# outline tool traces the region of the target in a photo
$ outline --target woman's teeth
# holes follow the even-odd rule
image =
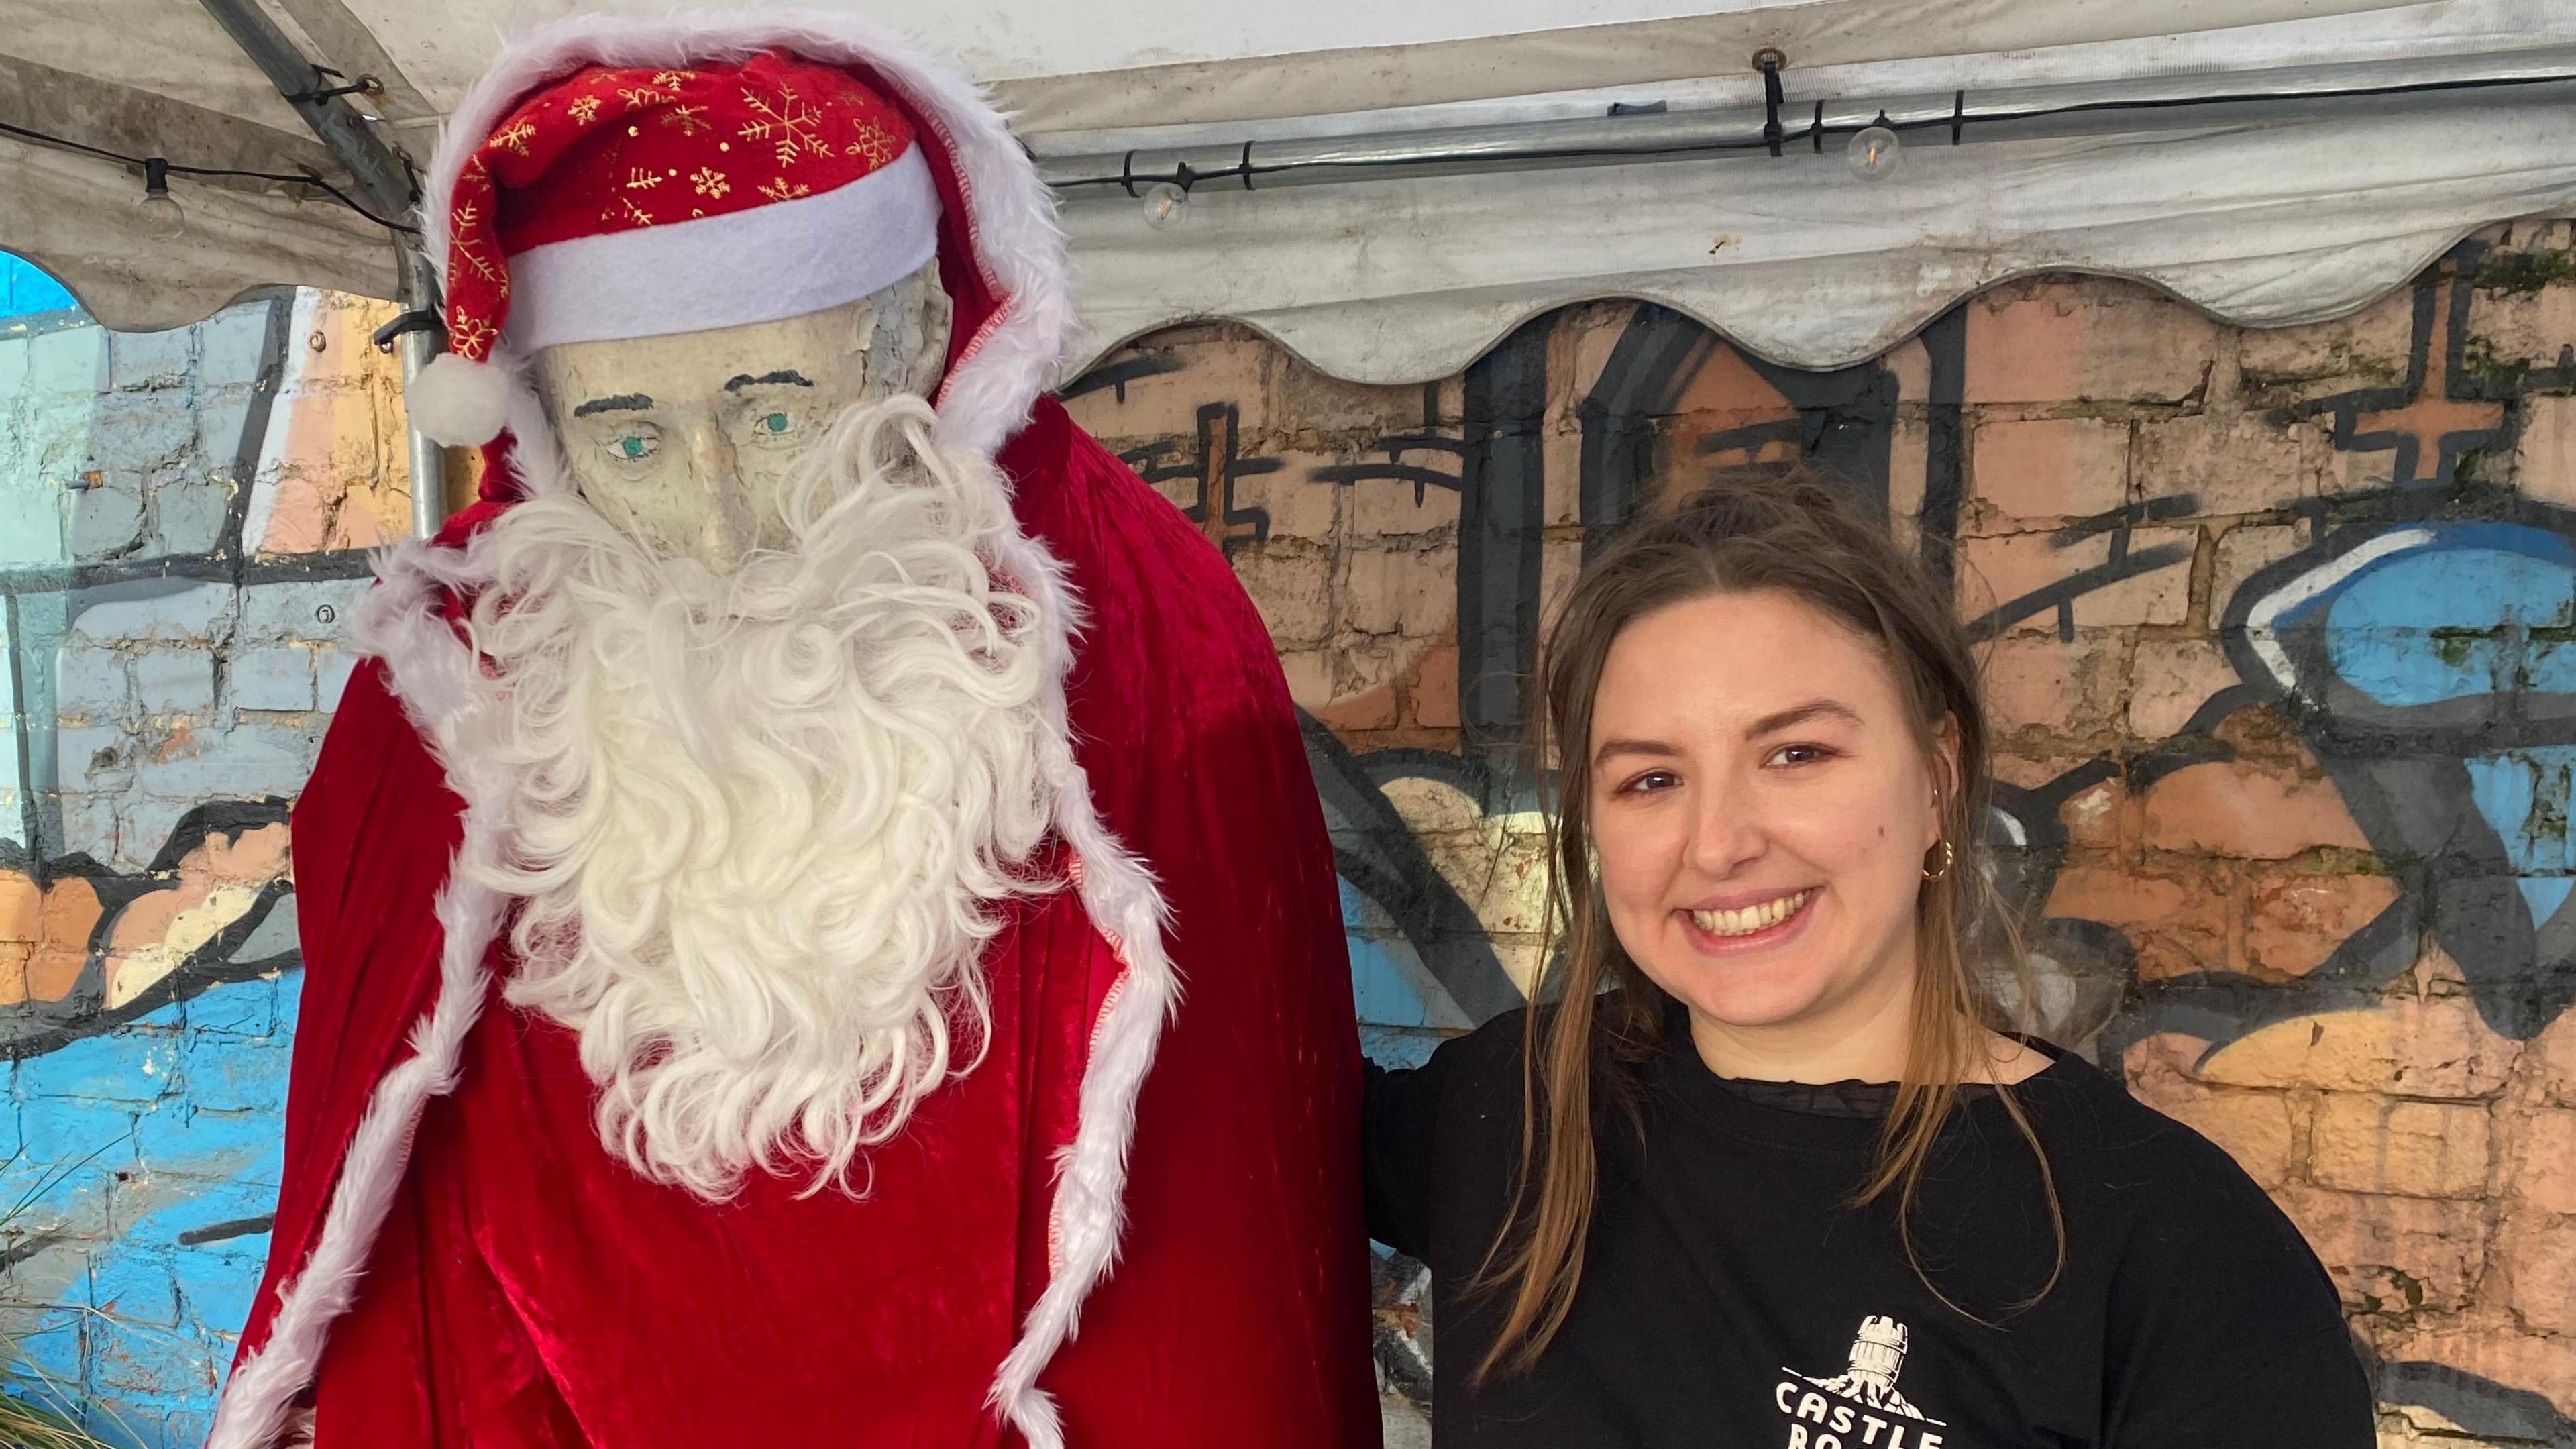
[[[1755,906],[1734,910],[1691,911],[1690,915],[1697,928],[1709,934],[1724,937],[1748,935],[1779,924],[1797,913],[1811,898],[1813,890],[1805,890]]]

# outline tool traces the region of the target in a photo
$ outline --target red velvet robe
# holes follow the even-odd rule
[[[317,1376],[318,1446],[979,1445],[1019,1442],[983,1403],[1001,1356],[1050,1272],[1046,1221],[1055,1156],[1075,1124],[1089,1028],[1120,965],[1072,892],[1026,904],[984,958],[994,996],[993,1045],[981,1067],[928,1099],[903,1136],[871,1156],[871,1196],[796,1196],[800,1183],[758,1179],[723,1207],[642,1180],[599,1148],[570,1034],[497,1001],[507,943],[493,947],[494,999],[468,1037],[454,1093],[431,1101],[354,1304],[333,1330]],[[1074,1445],[1358,1445],[1376,1435],[1356,1179],[1357,1057],[1330,859],[1288,700],[1260,622],[1214,548],[1049,401],[1003,455],[1023,528],[1065,564],[1091,615],[1067,694],[1077,753],[1106,826],[1157,868],[1183,992],[1137,1106],[1121,1257],[1042,1376]],[[371,660],[354,677],[293,823],[306,975],[289,1110],[288,1173],[264,1302],[302,1259],[349,1122],[434,990],[432,897],[458,834],[456,798]]]

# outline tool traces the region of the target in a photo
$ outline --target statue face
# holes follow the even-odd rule
[[[775,497],[792,464],[851,406],[902,392],[927,396],[942,374],[950,337],[950,306],[933,261],[890,288],[855,302],[779,321],[652,338],[563,344],[538,350],[533,359],[536,380],[582,496],[622,529],[665,557],[694,557],[716,573],[730,572],[748,551],[787,543]]]

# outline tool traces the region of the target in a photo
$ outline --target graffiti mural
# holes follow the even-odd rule
[[[286,818],[351,662],[339,648],[343,622],[367,580],[363,551],[406,517],[389,369],[365,347],[368,307],[305,293],[242,303],[199,325],[146,336],[105,333],[40,272],[0,254],[0,766],[0,1058],[10,1062],[10,1115],[0,1188],[18,1207],[0,1241],[9,1287],[0,1321],[21,1351],[8,1368],[13,1393],[70,1409],[110,1442],[149,1446],[199,1444],[262,1262],[275,1197],[297,961]]]
[[[1540,632],[1587,553],[1633,513],[1728,464],[1811,459],[1936,568],[1983,649],[2003,781],[1989,821],[2006,899],[2037,959],[2023,1016],[2225,1145],[2298,1221],[2331,1269],[2380,1378],[2384,1443],[2576,1445],[2576,849],[2576,233],[2525,223],[2472,238],[2403,290],[2340,322],[2262,332],[2227,329],[2146,290],[2103,279],[2028,278],[1969,301],[1869,364],[1822,374],[1773,367],[1665,308],[1598,301],[1531,320],[1457,376],[1401,388],[1338,383],[1245,329],[1199,324],[1144,338],[1066,389],[1069,406],[1225,553],[1271,627],[1333,836],[1366,1050],[1396,1065],[1522,1001],[1539,969],[1540,816],[1522,741]],[[409,504],[392,370],[363,341],[380,308],[306,293],[247,301],[197,327],[142,338],[105,334],[33,271],[0,269],[0,1051],[11,1063],[9,1189],[29,1202],[0,1241],[24,1366],[130,1444],[195,1444],[264,1253],[295,998],[294,898],[282,824],[350,665],[340,641],[372,547],[401,530]],[[1394,1443],[1421,1443],[1430,1382],[1421,1266],[1380,1258],[1378,1346]]]
[[[1075,411],[1222,545],[1274,630],[1334,836],[1364,1038],[1392,1066],[1522,1000],[1537,965],[1538,816],[1520,741],[1539,630],[1584,555],[1633,512],[1729,463],[1812,460],[1935,565],[1984,650],[2003,780],[1988,828],[2035,970],[2023,1016],[2227,1146],[2297,1219],[2332,1270],[2381,1383],[2384,1443],[2576,1443],[2576,852],[2567,834],[2576,745],[2576,263],[2567,226],[2529,224],[2473,238],[2403,291],[2342,322],[2259,333],[2225,328],[2144,290],[2097,279],[2031,279],[1971,300],[1873,364],[1821,375],[1776,368],[1661,307],[1594,303],[1531,321],[1457,377],[1409,389],[1338,384],[1248,331],[1203,325],[1144,338],[1067,391]],[[1379,1261],[1379,1353],[1393,1443],[1421,1443],[1428,1395],[1426,1284],[1418,1263]]]

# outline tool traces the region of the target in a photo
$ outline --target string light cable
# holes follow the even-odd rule
[[[191,166],[159,157],[135,156],[0,120],[0,134],[102,158],[143,170],[146,199],[168,200],[163,176],[174,175],[211,179],[245,179],[316,188],[347,209],[388,231],[417,236],[419,228],[378,214],[309,167],[297,173]]]

